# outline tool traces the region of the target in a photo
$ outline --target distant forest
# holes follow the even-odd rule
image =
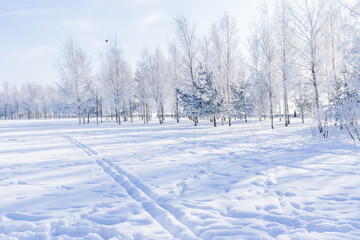
[[[17,86],[3,81],[0,87],[0,119],[21,119],[78,117],[80,124],[87,123],[90,117],[95,117],[100,124],[103,116],[110,117],[119,124],[123,121],[133,121],[134,116],[140,118],[145,123],[155,118],[161,124],[170,116],[180,122],[180,118],[193,121],[197,126],[199,119],[211,119],[215,126],[220,121],[230,126],[232,119],[267,118],[271,119],[269,127],[274,128],[274,117],[282,119],[286,127],[291,123],[290,115],[296,112],[303,122],[307,119],[312,120],[313,134],[319,134],[326,138],[329,126],[337,126],[343,129],[355,140],[360,140],[360,2],[353,5],[341,1],[329,0],[278,0],[271,10],[263,6],[260,17],[253,24],[246,42],[240,42],[240,32],[234,19],[227,12],[214,21],[206,36],[200,36],[194,24],[187,18],[181,15],[174,17],[174,34],[172,40],[166,48],[144,49],[135,69],[131,69],[129,63],[125,61],[124,51],[115,38],[107,40],[107,48],[96,73],[86,52],[76,40],[68,39],[64,45],[62,55],[56,63],[59,78],[57,83],[52,86],[44,86],[38,83],[30,82]]]

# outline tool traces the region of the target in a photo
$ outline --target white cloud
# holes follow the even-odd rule
[[[154,12],[140,19],[138,22],[139,27],[143,30],[144,29],[150,24],[152,23],[159,22],[161,20],[162,12]]]
[[[63,22],[63,25],[78,29],[84,31],[92,31],[97,29],[97,25],[88,21],[80,19],[76,19],[72,20]]]
[[[0,13],[1,16],[27,16],[43,14],[48,14],[56,12],[60,11],[59,10],[49,9],[24,9],[26,10],[21,10],[8,12]]]

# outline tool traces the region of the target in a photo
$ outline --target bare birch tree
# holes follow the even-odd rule
[[[264,85],[268,94],[271,125],[272,130],[274,127],[274,111],[273,107],[274,93],[274,81],[275,77],[274,71],[275,55],[274,40],[271,33],[272,29],[269,15],[267,6],[265,6],[263,19],[261,25],[259,35],[259,43],[261,51],[261,78]]]
[[[75,103],[77,107],[79,120],[79,124],[81,124],[81,118],[83,113],[83,109],[86,98],[88,88],[87,87],[89,83],[90,79],[90,62],[87,56],[84,51],[80,46],[80,45],[70,38],[66,43],[63,51],[63,55],[59,62],[58,61],[57,67],[60,78],[59,86],[61,87],[63,91],[70,100],[70,101]]]
[[[179,56],[180,64],[182,68],[182,72],[181,76],[184,83],[190,86],[192,86],[195,80],[196,76],[196,62],[198,54],[198,41],[197,37],[195,33],[195,26],[191,25],[188,19],[181,15],[180,15],[175,18],[175,28],[177,52],[178,56]],[[192,119],[194,122],[195,126],[197,126],[197,120],[198,122],[197,116],[192,115]],[[193,89],[189,89],[189,91],[194,91]]]
[[[290,11],[294,28],[293,29],[297,39],[300,44],[294,46],[298,53],[298,55],[302,60],[302,67],[308,72],[310,81],[311,81],[313,87],[315,111],[315,118],[320,132],[323,131],[321,120],[320,105],[319,82],[321,73],[321,60],[320,56],[322,39],[324,35],[324,6],[324,0],[300,0],[295,2],[294,7],[290,8]]]
[[[288,91],[288,83],[290,79],[290,72],[292,67],[291,60],[293,52],[293,49],[291,45],[291,32],[289,28],[289,22],[290,18],[289,13],[289,6],[287,0],[281,0],[280,4],[277,7],[277,22],[278,30],[277,39],[280,53],[279,66],[281,74],[283,95],[283,105],[285,125],[287,127],[290,122],[289,106]]]
[[[126,88],[128,80],[131,78],[131,73],[129,64],[124,60],[122,51],[116,39],[109,41],[109,46],[106,54],[104,59],[103,68],[105,79],[107,89],[111,96],[114,105],[116,122],[120,125],[121,123],[121,108],[124,98]]]

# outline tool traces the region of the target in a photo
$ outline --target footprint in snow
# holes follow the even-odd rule
[[[17,212],[12,212],[14,213],[9,213],[5,214],[6,217],[13,220],[28,221],[34,222],[35,221],[40,221],[51,217],[47,216],[33,215],[30,214]]]
[[[296,196],[296,194],[290,192],[286,192],[285,195],[287,197],[289,197]]]
[[[292,207],[297,208],[295,209],[300,209],[300,204],[296,203],[291,203]]]
[[[100,224],[109,225],[116,225],[116,224],[124,222],[128,220],[127,218],[123,217],[118,217],[120,216],[115,217],[99,216],[88,216],[87,219]]]

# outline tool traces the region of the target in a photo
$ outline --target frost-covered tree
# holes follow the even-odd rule
[[[270,112],[271,128],[274,129],[274,122],[273,124],[274,116],[274,111],[273,107],[274,103],[275,87],[275,59],[276,55],[275,50],[270,19],[267,6],[265,6],[264,11],[264,15],[263,19],[259,28],[259,32],[258,39],[260,47],[260,67],[259,78],[262,82],[265,87],[268,97],[269,108]]]
[[[125,109],[128,109],[128,115],[130,118],[130,122],[133,123],[134,113],[135,108],[136,110],[136,99],[135,95],[136,87],[136,83],[135,78],[132,77],[128,79],[128,83],[126,89],[127,94],[126,94],[125,98],[126,98],[127,108]]]
[[[23,84],[22,85],[20,89],[21,99],[21,105],[24,117],[28,118],[29,119],[36,118],[40,118],[43,116],[41,111],[42,107],[42,96],[44,95],[42,85],[31,82],[27,82]]]
[[[308,78],[312,84],[313,89],[314,112],[317,125],[320,132],[322,132],[323,128],[321,120],[321,115],[319,85],[321,77],[321,63],[322,59],[321,56],[325,22],[325,4],[324,0],[302,0],[298,1],[294,1],[293,7],[289,8],[291,16],[292,29],[296,37],[297,43],[292,46],[297,50],[298,56],[302,61],[300,63],[305,73],[304,77]]]
[[[179,88],[178,91],[179,100],[183,107],[186,112],[190,115],[198,117],[202,117],[211,118],[215,127],[217,126],[216,123],[217,116],[220,114],[224,104],[224,100],[220,92],[216,87],[213,77],[213,74],[208,72],[201,66],[198,68],[197,79],[193,83],[192,87],[193,91],[189,94],[190,93],[182,92]]]
[[[179,76],[181,79],[183,91],[188,91],[189,95],[194,94],[190,92],[195,90],[191,89],[196,78],[197,59],[199,51],[199,44],[198,39],[195,32],[195,27],[190,23],[188,19],[181,15],[180,15],[175,18],[175,31],[176,39],[175,37],[176,44],[176,48],[179,61]],[[196,116],[190,116],[196,126],[198,120]],[[194,113],[196,111],[190,111]]]
[[[168,92],[170,82],[167,69],[167,62],[160,49],[158,47],[154,53],[150,53],[147,49],[143,50],[142,59],[138,64],[137,73],[137,83],[147,87],[139,90],[144,90],[143,96],[150,96],[154,102],[157,112],[157,116],[160,124],[164,123],[165,117],[165,106],[166,96]]]
[[[9,112],[11,108],[11,100],[10,87],[8,82],[6,81],[4,81],[2,85],[2,88],[0,92],[0,102],[2,106],[1,111],[2,109],[2,115],[3,115],[5,120],[9,119],[8,118]]]
[[[172,102],[172,106],[174,111],[174,116],[178,123],[179,123],[180,119],[180,115],[178,98],[176,89],[181,85],[181,79],[179,75],[180,74],[179,57],[177,53],[177,50],[176,41],[172,41],[169,45],[168,47],[169,57],[169,74],[170,84],[169,88],[170,102]]]
[[[103,68],[102,68],[106,90],[109,94],[110,100],[114,107],[116,121],[120,126],[121,122],[121,112],[123,111],[122,107],[125,100],[126,93],[126,89],[128,82],[132,77],[130,67],[123,57],[123,53],[116,39],[108,41],[108,48],[106,52],[105,57],[103,61]]]
[[[86,101],[88,100],[88,93],[89,89],[90,79],[91,70],[90,61],[82,48],[73,39],[69,39],[66,43],[63,50],[63,56],[59,61],[57,65],[58,72],[60,77],[58,86],[61,88],[62,92],[69,102],[76,105],[78,117],[79,117],[79,124],[81,124],[81,117],[82,117]]]
[[[103,112],[103,107],[105,91],[105,85],[104,80],[105,82],[105,77],[100,73],[95,75],[91,78],[91,88],[92,98],[94,105],[94,111],[96,116],[96,120],[97,126],[99,123],[99,117],[102,124],[103,120],[102,122]]]
[[[265,87],[263,83],[260,65],[261,47],[259,39],[258,26],[254,25],[253,28],[254,30],[250,36],[248,40],[249,49],[250,55],[249,64],[248,62],[250,76],[248,77],[252,80],[253,86],[252,91],[255,99],[254,102],[255,103],[254,107],[254,111],[258,116],[260,121],[262,120],[262,116],[265,115],[266,109],[266,102],[265,96],[267,95]]]
[[[346,57],[343,64],[346,65],[342,75],[342,83],[339,84],[339,98],[334,98],[331,104],[333,108],[333,113],[342,128],[345,128],[353,140],[360,140],[360,98],[360,27],[359,23],[360,17],[360,3],[358,3],[353,7],[349,7],[348,5],[344,5],[349,12],[350,17],[345,26],[346,28],[346,40],[343,45],[343,50]]]
[[[233,112],[232,100],[231,91],[231,87],[234,83],[236,78],[237,73],[238,61],[240,57],[239,50],[239,45],[238,30],[235,22],[228,13],[225,13],[220,19],[218,23],[213,24],[211,32],[211,40],[213,48],[215,59],[213,65],[213,69],[216,73],[217,79],[219,85],[222,89],[225,102],[224,107],[224,112],[227,116],[229,121],[229,126],[231,126],[231,116]]]
[[[11,117],[12,119],[21,117],[20,116],[20,111],[19,113],[20,107],[20,94],[17,86],[15,85],[13,85],[10,90],[12,107],[11,110]]]
[[[224,100],[222,97],[220,91],[216,87],[215,83],[213,79],[213,74],[206,71],[200,66],[198,70],[198,75],[197,79],[194,83],[194,87],[196,95],[196,99],[198,99],[198,103],[194,105],[197,110],[198,108],[198,115],[204,117],[212,118],[213,120],[214,127],[216,127],[216,117],[220,114],[224,104]]]
[[[151,97],[149,90],[149,88],[147,78],[148,67],[146,63],[147,63],[147,59],[146,58],[148,54],[146,49],[145,49],[142,54],[141,60],[137,63],[137,68],[135,73],[136,91],[136,98],[138,99],[139,105],[140,114],[145,124],[146,123],[150,121],[151,111],[150,107]]]
[[[198,40],[195,31],[195,26],[192,25],[187,18],[182,15],[180,15],[175,18],[175,28],[177,53],[179,57],[180,62],[182,69],[182,76],[185,80],[190,81],[194,81],[196,76],[196,62],[198,54]]]
[[[153,54],[149,56],[148,62],[149,66],[148,70],[149,70],[147,79],[149,82],[148,86],[149,86],[156,106],[157,112],[157,116],[161,125],[165,119],[165,109],[164,111],[165,104],[165,100],[168,90],[168,86],[169,82],[168,79],[168,75],[166,66],[167,64],[165,59],[160,49],[158,47]]]
[[[279,55],[278,59],[278,63],[280,71],[282,87],[283,95],[282,93],[283,101],[283,105],[285,125],[286,126],[290,124],[289,101],[289,82],[291,77],[293,65],[292,61],[294,60],[294,50],[291,43],[293,40],[292,32],[289,25],[290,18],[289,9],[289,4],[287,0],[280,0],[276,10],[277,40]]]
[[[234,109],[234,113],[236,117],[242,118],[247,122],[250,115],[254,110],[255,105],[254,101],[253,92],[253,86],[250,81],[249,82],[250,78],[249,76],[245,76],[244,70],[242,70],[239,74],[239,79],[236,84],[232,85],[231,87],[232,97],[231,101]]]

